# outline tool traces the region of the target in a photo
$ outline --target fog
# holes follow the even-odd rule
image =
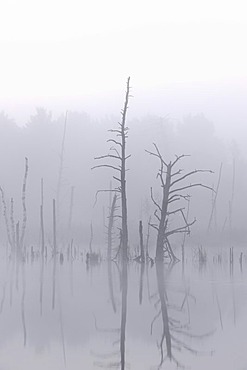
[[[72,212],[73,221],[72,228],[79,241],[86,242],[89,238],[88,234],[91,221],[97,225],[98,233],[94,236],[99,239],[104,237],[103,212],[107,210],[109,196],[102,193],[94,207],[95,195],[98,190],[108,189],[113,180],[113,189],[115,185],[110,169],[91,170],[95,163],[94,157],[109,153],[110,146],[107,141],[111,136],[108,130],[116,127],[119,118],[113,115],[102,118],[93,118],[85,112],[68,111],[65,124],[65,114],[53,117],[52,113],[44,108],[37,108],[36,112],[30,116],[26,125],[20,127],[4,113],[1,114],[1,157],[2,179],[1,183],[7,203],[13,198],[17,221],[21,219],[21,193],[24,170],[24,157],[29,159],[29,170],[27,186],[27,200],[28,218],[27,231],[31,242],[37,244],[39,231],[40,182],[42,177],[44,182],[44,210],[46,214],[47,233],[51,225],[51,215],[52,199],[57,197],[57,187],[60,182],[59,219],[60,227],[64,230],[69,221],[71,189],[74,186],[74,204]],[[167,160],[172,160],[177,155],[185,154],[191,156],[182,160],[179,168],[186,170],[202,169],[213,170],[213,174],[197,174],[196,182],[201,181],[207,185],[216,187],[221,162],[223,167],[217,203],[217,218],[215,227],[220,233],[226,220],[229,219],[229,202],[232,196],[232,184],[234,175],[234,207],[232,225],[232,233],[238,230],[242,234],[245,229],[245,207],[242,197],[246,183],[246,157],[236,140],[224,140],[218,133],[213,122],[201,113],[185,115],[181,120],[174,120],[169,117],[147,114],[138,118],[129,118],[128,126],[130,130],[128,139],[129,169],[127,174],[128,182],[129,214],[133,231],[133,242],[139,237],[134,228],[140,218],[151,216],[153,207],[150,195],[150,187],[160,191],[156,176],[160,165],[144,151],[153,149],[153,143],[157,144]],[[198,220],[193,230],[206,230],[209,221],[212,203],[212,192],[204,189],[196,189],[191,192],[191,215]],[[1,238],[6,238],[5,224],[2,217],[1,228]],[[134,104],[135,98],[131,98],[130,104]],[[64,144],[62,150],[63,134]]]
[[[0,370],[31,369],[69,370],[106,368],[127,369],[174,369],[178,368],[240,370],[247,368],[245,342],[246,324],[247,240],[245,191],[247,187],[246,112],[246,14],[244,1],[152,1],[64,1],[51,0],[40,3],[12,0],[1,5],[0,40],[0,287]]]

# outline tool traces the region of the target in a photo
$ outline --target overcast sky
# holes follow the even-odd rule
[[[58,0],[9,0],[1,2],[0,41],[1,52],[0,65],[0,87],[1,108],[14,117],[27,104],[29,108],[38,105],[45,105],[56,110],[58,100],[63,109],[81,108],[90,112],[95,110],[95,101],[99,100],[104,107],[98,105],[99,113],[111,112],[111,103],[114,114],[113,95],[118,110],[127,76],[131,76],[137,107],[141,108],[141,100],[147,100],[143,110],[155,108],[159,114],[167,113],[175,116],[190,111],[216,112],[215,104],[223,98],[233,103],[231,109],[233,115],[246,100],[247,64],[246,38],[247,32],[247,1],[209,0],[155,0],[151,1],[127,0],[123,1],[111,0]],[[163,102],[160,107],[157,101]]]

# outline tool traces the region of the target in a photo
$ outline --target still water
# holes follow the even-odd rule
[[[57,255],[56,263],[51,255],[42,263],[41,258],[30,258],[24,263],[17,263],[5,255],[1,254],[0,284],[0,370],[24,370],[101,369],[131,369],[136,370],[189,368],[193,370],[247,370],[247,349],[246,344],[247,322],[247,265],[244,253],[242,263],[239,264],[240,248],[234,249],[234,263],[229,263],[229,248],[209,249],[203,261],[198,258],[198,248],[194,248],[187,256],[183,269],[181,262],[171,266],[150,263],[142,264],[133,261],[124,266],[111,262],[103,261],[92,266],[86,264],[85,252],[77,251],[73,256],[64,254],[64,259]]]

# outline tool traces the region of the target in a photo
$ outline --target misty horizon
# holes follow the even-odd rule
[[[152,0],[89,0],[45,0],[41,2],[10,0],[1,3],[0,44],[0,360],[0,370],[95,370],[99,369],[134,370],[174,370],[180,368],[195,370],[247,370],[246,344],[247,310],[247,203],[245,195],[247,186],[247,53],[246,49],[247,19],[247,5],[245,0]]]

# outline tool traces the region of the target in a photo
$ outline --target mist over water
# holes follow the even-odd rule
[[[12,1],[2,3],[0,29],[0,302],[0,370],[122,369],[153,370],[188,368],[195,370],[247,370],[246,337],[247,240],[246,215],[247,161],[246,140],[246,80],[246,5],[244,1],[155,0],[151,1],[127,0],[123,3],[111,0],[83,2],[76,0],[44,0],[39,4],[30,0]]]
[[[238,259],[242,250],[238,248],[234,249],[234,265],[232,273],[228,258],[229,248],[216,249],[207,249],[205,262],[201,261],[198,255],[199,249],[187,245],[186,263],[182,274],[181,264],[169,267],[162,264],[160,271],[157,265],[130,263],[128,267],[127,314],[125,341],[125,355],[126,367],[137,369],[177,368],[177,364],[195,369],[220,369],[245,368],[246,364],[244,337],[246,326],[245,310],[246,306],[245,292],[246,286],[246,257],[240,267]],[[76,245],[70,254],[69,247],[64,252],[64,262],[58,261],[56,276],[56,292],[55,307],[52,309],[52,274],[53,264],[50,253],[45,262],[42,282],[40,272],[41,267],[39,258],[29,253],[26,262],[21,264],[18,273],[13,267],[13,262],[2,253],[1,284],[1,363],[2,369],[38,368],[59,369],[102,368],[121,368],[121,352],[120,348],[123,281],[118,266],[113,262],[102,262],[93,266],[86,266],[86,254]],[[41,282],[43,286],[42,300],[40,294]]]
[[[27,125],[20,127],[2,111],[0,118],[1,142],[1,233],[0,318],[2,328],[0,337],[1,365],[2,369],[75,369],[84,368],[155,369],[185,367],[193,369],[220,369],[245,368],[246,360],[244,344],[245,320],[246,251],[245,207],[242,196],[246,183],[246,161],[236,142],[227,143],[217,134],[214,124],[203,114],[189,114],[175,124],[170,118],[151,114],[138,118],[129,118],[126,135],[128,165],[126,172],[128,219],[128,250],[124,258],[121,193],[116,176],[112,177],[112,170],[122,171],[110,161],[121,158],[117,147],[124,116],[112,117],[96,119],[85,113],[70,111],[56,118],[46,108],[37,108],[34,115],[30,116]],[[160,225],[166,191],[169,191],[164,230]],[[160,227],[163,233],[161,245],[159,239]]]

